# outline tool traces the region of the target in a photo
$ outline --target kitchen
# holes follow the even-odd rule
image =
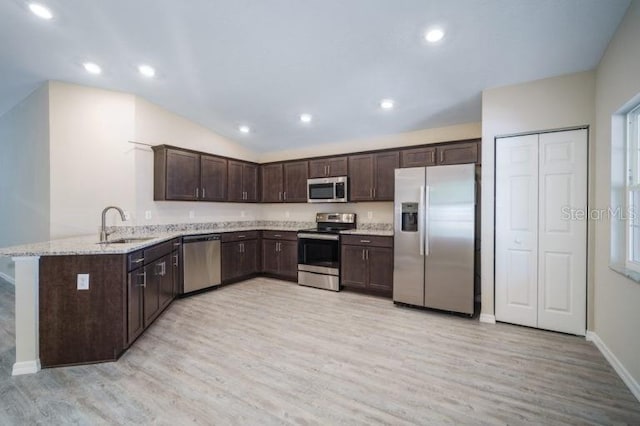
[[[461,124],[416,131],[398,135],[319,146],[313,149],[289,149],[283,152],[258,155],[138,96],[57,82],[50,82],[36,91],[24,105],[22,117],[36,123],[44,116],[49,116],[49,128],[32,130],[46,133],[46,148],[31,158],[44,176],[25,175],[25,183],[35,179],[47,183],[33,186],[44,193],[36,198],[40,204],[46,199],[49,221],[38,230],[36,226],[28,232],[47,232],[47,240],[73,235],[92,234],[97,238],[99,214],[106,205],[113,204],[122,207],[134,218],[137,225],[168,225],[176,223],[199,223],[245,221],[277,221],[312,222],[316,212],[327,211],[307,203],[260,203],[156,202],[148,195],[153,193],[153,152],[147,145],[165,144],[246,161],[264,163],[426,144],[482,138],[482,200],[492,200],[485,188],[492,188],[493,151],[493,136],[517,133],[526,130],[554,129],[594,124],[593,111],[594,73],[587,72],[501,89],[488,89],[483,96],[483,123]],[[341,206],[334,211],[357,214],[358,224],[375,226],[390,225],[394,222],[392,201],[365,201]],[[499,127],[510,120],[502,115],[506,108],[517,106],[521,108],[535,108],[537,114],[528,114],[533,121],[524,125],[525,129]],[[493,285],[482,288],[482,314],[493,315]],[[518,104],[527,92],[544,93],[547,97],[528,107]],[[325,310],[331,293],[309,288],[321,301]],[[355,299],[355,294],[341,292],[349,303],[368,303],[369,298]],[[492,203],[482,203],[482,217],[493,217]],[[492,238],[482,238],[482,253],[491,252]],[[172,313],[174,308],[185,306],[180,299],[159,320]],[[448,319],[457,325],[459,320],[447,317],[435,317],[444,325]],[[108,126],[102,118],[106,115],[120,126]],[[626,351],[615,350],[618,358],[627,359]],[[109,215],[109,226],[118,225],[119,221]],[[224,292],[216,290],[210,294],[223,297]],[[633,369],[633,361],[623,361],[628,368]],[[37,157],[44,151],[51,152],[51,156]],[[247,286],[247,293],[262,291]],[[482,274],[491,273],[492,268],[482,268]],[[96,192],[94,186],[109,181]],[[595,316],[597,321],[605,321],[603,314]],[[483,235],[489,225],[482,221]],[[293,286],[295,294],[304,289]],[[228,288],[241,290],[238,284]],[[551,99],[556,107],[548,108]],[[87,161],[78,162],[77,157]]]

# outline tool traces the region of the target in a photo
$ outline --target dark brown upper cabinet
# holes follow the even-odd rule
[[[254,202],[258,201],[258,167],[256,164],[233,160],[228,160],[228,201],[245,202]]]
[[[292,162],[261,165],[262,197],[262,202],[307,202],[306,184],[308,173],[308,165],[307,161]]]
[[[262,202],[279,202],[283,201],[283,194],[284,190],[283,181],[283,167],[281,163],[262,165],[261,166]]]
[[[284,202],[307,202],[307,189],[308,167],[308,161],[298,161],[296,162],[292,162],[284,163],[283,167],[284,171],[284,177],[283,184],[284,188],[283,199]]]
[[[400,167],[404,168],[415,167],[433,166],[436,165],[436,147],[421,147],[419,148],[401,150],[400,155]]]
[[[479,159],[478,154],[478,148],[479,144],[476,142],[466,142],[462,143],[451,143],[428,147],[421,147],[401,150],[400,167],[418,167],[440,165],[465,164],[470,163],[477,163]]]
[[[201,193],[200,195],[202,200],[209,201],[225,201],[227,198],[227,160],[223,158],[206,155],[201,155]]]
[[[226,159],[190,151],[177,149],[165,146],[153,147],[154,153],[154,200],[211,201],[224,201],[226,197],[227,161]]]
[[[347,176],[348,172],[348,157],[344,156],[309,160],[309,178],[336,177],[343,176]]]
[[[398,151],[388,151],[384,152],[349,156],[349,179],[350,201],[392,201],[394,196],[394,176],[395,170],[400,164]]]
[[[478,143],[474,142],[469,143],[460,143],[440,146],[436,147],[437,165],[444,165],[474,163],[478,163]]]

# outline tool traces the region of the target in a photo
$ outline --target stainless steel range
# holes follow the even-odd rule
[[[339,291],[340,277],[340,230],[356,229],[356,215],[352,213],[316,213],[316,219],[317,227],[312,229],[298,231],[298,284],[335,291]]]

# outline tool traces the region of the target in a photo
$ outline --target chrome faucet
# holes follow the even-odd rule
[[[106,214],[108,210],[113,209],[117,210],[119,213],[122,221],[126,221],[126,218],[124,212],[121,208],[114,206],[109,206],[104,208],[102,212],[102,216],[100,236],[100,242],[107,242],[108,235],[110,235],[110,233],[106,231]]]

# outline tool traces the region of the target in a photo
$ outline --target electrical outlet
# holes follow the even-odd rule
[[[368,219],[372,219],[373,217],[373,213],[372,211],[368,211],[367,214]]]
[[[146,211],[145,212],[145,219],[150,220],[152,217],[152,212],[148,210]]]
[[[189,218],[191,219],[195,218],[195,213],[192,209],[190,212],[189,210]]]
[[[77,290],[89,290],[89,274],[77,274]]]

